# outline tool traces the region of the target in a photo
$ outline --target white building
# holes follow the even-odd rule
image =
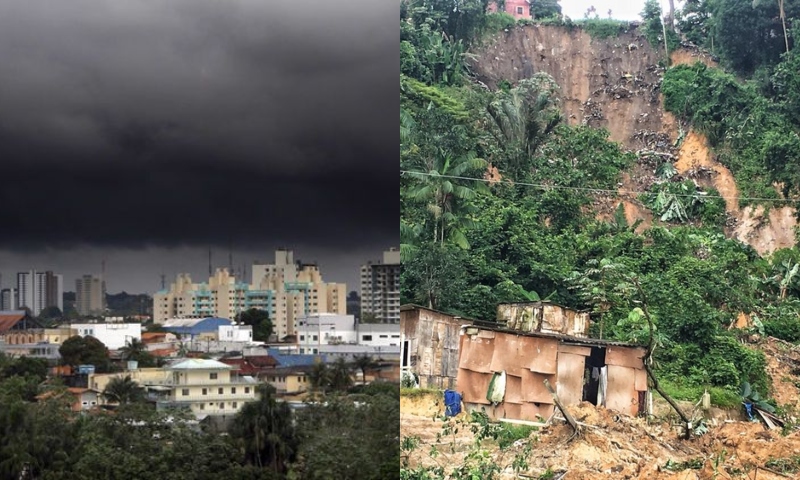
[[[83,324],[73,324],[69,327],[76,331],[77,335],[84,337],[89,336],[95,337],[99,340],[110,350],[117,350],[123,347],[134,339],[141,341],[141,324],[135,323],[87,323]]]
[[[55,274],[51,271],[45,272],[37,272],[33,270],[29,272],[19,272],[17,275],[17,304],[18,308],[26,307],[30,309],[33,316],[38,316],[45,308],[53,306],[58,307],[63,313],[63,276]]]
[[[400,342],[400,329],[398,324],[365,324],[363,323],[358,325],[358,344],[366,346],[383,347],[394,346],[399,348]]]
[[[220,325],[218,328],[218,340],[221,342],[252,342],[253,338],[253,330],[251,325],[237,325]]]
[[[169,391],[157,405],[159,409],[168,408],[188,408],[196,417],[201,418],[210,415],[233,415],[239,411],[245,403],[256,400],[256,387],[258,383],[252,378],[246,377],[241,380],[231,377],[232,366],[214,360],[198,359],[187,359],[178,362],[166,368]]]
[[[352,315],[345,315],[320,313],[303,317],[298,321],[297,332],[297,340],[301,354],[313,354],[318,353],[320,345],[351,344],[357,343],[357,336],[355,320]]]

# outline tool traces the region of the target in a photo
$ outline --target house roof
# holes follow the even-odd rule
[[[226,364],[215,360],[195,358],[186,359],[180,360],[168,367],[169,370],[228,370],[232,369],[231,365]]]
[[[153,340],[166,337],[167,333],[168,332],[143,332],[141,335],[142,341],[145,342],[150,341],[148,340]]]
[[[532,332],[521,330],[517,330],[503,327],[499,324],[495,324],[488,322],[476,322],[475,324],[462,326],[462,329],[469,329],[473,328],[517,335],[544,338],[550,338],[559,340],[563,343],[590,346],[616,346],[634,348],[642,348],[643,345],[618,341],[579,337],[562,334],[539,332]]]
[[[0,334],[3,334],[12,329],[18,323],[26,317],[26,311],[0,311]]]
[[[211,320],[214,321],[224,321],[222,323],[226,322],[229,324],[232,322],[228,319],[216,317],[208,317],[206,318],[182,318],[172,319],[168,320],[163,324],[164,328],[175,328],[184,327],[189,328],[194,327],[203,322]]]

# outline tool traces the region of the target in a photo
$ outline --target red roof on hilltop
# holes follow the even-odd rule
[[[25,313],[4,313],[0,315],[0,334],[3,334],[12,329],[17,323],[25,318]]]

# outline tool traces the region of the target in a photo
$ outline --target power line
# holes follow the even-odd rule
[[[448,175],[400,170],[401,176],[407,174],[415,176],[422,176],[444,178],[459,180],[477,181],[491,184],[496,183],[500,183],[510,185],[518,185],[538,188],[544,190],[552,189],[559,190],[568,190],[611,195],[617,197],[625,194],[632,195],[659,195],[655,192],[627,191],[621,192],[617,190],[583,187],[576,187],[560,185],[536,184],[532,183],[518,182],[502,179],[496,180],[481,178]],[[712,195],[704,194],[702,198],[713,198],[725,200],[729,200],[763,202],[798,202],[800,199],[785,199],[767,198]],[[696,196],[691,194],[672,194],[673,196],[678,197],[692,198]]]

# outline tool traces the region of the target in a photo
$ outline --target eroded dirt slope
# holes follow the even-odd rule
[[[584,124],[608,130],[612,140],[635,152],[654,151],[671,155],[680,174],[708,187],[713,186],[725,197],[728,214],[727,234],[749,244],[762,254],[794,245],[795,211],[788,207],[770,209],[767,213],[763,207],[739,208],[738,189],[731,172],[716,160],[703,136],[690,130],[688,125],[681,126],[671,114],[664,111],[659,87],[664,70],[659,63],[664,54],[652,48],[642,34],[633,28],[617,37],[603,40],[595,39],[582,30],[550,26],[525,26],[515,28],[499,35],[476,54],[472,68],[479,80],[493,89],[500,80],[515,82],[539,72],[550,74],[560,86],[564,117],[570,125]],[[600,199],[595,206],[599,218],[609,218],[618,204],[622,201],[629,224],[642,219],[639,231],[659,222],[637,199],[637,193],[647,190],[654,181],[655,164],[642,155],[642,161],[623,176],[617,198]],[[701,62],[714,67],[714,61],[699,51],[679,50],[671,54],[672,64]],[[685,133],[679,148],[676,144],[683,129]]]

